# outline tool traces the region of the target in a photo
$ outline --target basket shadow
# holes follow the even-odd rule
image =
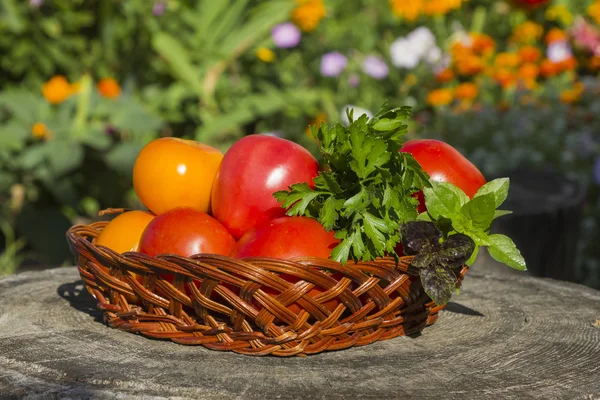
[[[83,280],[79,280],[74,282],[60,285],[57,289],[57,294],[64,299],[68,301],[70,306],[93,317],[96,322],[99,322],[104,324],[102,311],[97,308],[97,301],[89,293],[86,289]]]
[[[475,310],[463,305],[453,302],[448,302],[445,309],[442,311],[470,316],[482,317],[486,316],[485,315]]]

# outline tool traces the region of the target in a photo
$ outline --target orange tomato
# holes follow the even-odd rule
[[[101,245],[109,248],[118,253],[122,253],[132,251],[137,251],[140,239],[146,227],[153,219],[154,215],[148,212],[140,211],[131,211],[121,214],[115,218],[106,225],[96,240],[96,245]]]
[[[146,145],[141,151],[134,164],[133,175],[134,188],[141,201],[155,214],[161,214],[177,207],[191,207],[206,213],[210,213],[210,203],[212,184],[220,166],[223,154],[215,148],[194,141],[168,137],[155,140]]]

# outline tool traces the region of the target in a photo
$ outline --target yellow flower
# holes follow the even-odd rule
[[[530,43],[535,42],[540,39],[543,34],[543,27],[540,25],[531,21],[526,21],[515,28],[513,32],[512,39],[514,42],[521,43]]]
[[[565,90],[561,92],[560,97],[561,101],[567,104],[570,104],[576,102],[581,96],[584,90],[584,86],[581,82],[577,82],[573,87],[573,88]]]
[[[477,85],[471,82],[468,82],[459,84],[455,89],[454,92],[455,97],[460,100],[472,100],[477,96],[479,91]]]
[[[592,17],[597,24],[600,24],[600,1],[595,1],[587,8],[587,12],[590,17]]]
[[[98,83],[97,87],[100,94],[105,97],[112,99],[119,97],[121,93],[121,89],[118,83],[115,79],[111,78],[104,78]]]
[[[416,75],[411,73],[412,74],[408,74],[405,79],[404,82],[407,86],[413,86],[417,84],[418,83],[418,79]]]
[[[495,66],[502,68],[512,68],[516,67],[519,63],[519,56],[516,54],[507,52],[497,53],[495,60]]]
[[[567,26],[571,25],[573,21],[573,16],[568,7],[563,4],[558,4],[560,5],[555,5],[548,7],[545,14],[546,18],[551,21],[559,21],[562,25]]]
[[[56,75],[42,85],[42,93],[45,98],[49,103],[54,104],[59,104],[65,100],[74,93],[73,88],[69,83],[65,77],[61,75]]]
[[[32,133],[35,138],[38,139],[48,138],[50,136],[50,132],[46,125],[40,122],[38,122],[33,125],[32,129]]]
[[[304,31],[308,32],[314,30],[318,25],[322,18],[324,18],[326,14],[326,10],[322,0],[297,0],[298,5],[292,12],[291,18],[294,23]]]
[[[275,56],[274,52],[269,49],[265,47],[262,47],[257,50],[256,55],[261,61],[268,63],[272,62],[275,58]]]
[[[409,21],[414,21],[421,15],[424,10],[424,5],[423,0],[390,0],[390,4],[392,9],[392,12],[395,16],[400,17]]]
[[[447,88],[442,88],[431,91],[428,95],[427,98],[427,103],[435,107],[443,106],[447,105],[451,103],[453,99],[453,93],[451,89]]]

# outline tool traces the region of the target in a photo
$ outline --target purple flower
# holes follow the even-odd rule
[[[598,184],[600,185],[600,156],[598,156],[595,161],[593,169],[593,173],[594,181]]]
[[[159,16],[163,15],[166,9],[166,4],[162,1],[155,1],[153,5],[152,11],[155,16]]]
[[[336,77],[340,75],[346,67],[347,63],[347,57],[340,53],[335,51],[323,55],[321,60],[320,69],[321,74],[326,77]]]
[[[29,3],[31,7],[38,8],[43,4],[44,0],[29,0]]]
[[[285,23],[275,26],[272,30],[272,38],[275,45],[280,48],[292,48],[296,46],[300,43],[301,37],[301,33],[299,29],[292,23]]]
[[[389,69],[387,65],[384,60],[379,57],[375,56],[368,56],[363,62],[362,67],[364,72],[368,75],[374,78],[379,80],[383,79],[387,77],[389,73]]]
[[[360,78],[359,75],[355,74],[353,74],[348,78],[348,82],[352,87],[356,87],[358,86],[360,82]]]

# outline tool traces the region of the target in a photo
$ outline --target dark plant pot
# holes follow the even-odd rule
[[[569,281],[577,281],[578,246],[582,211],[586,192],[584,185],[557,172],[545,170],[517,169],[499,175],[511,178],[511,186],[507,200],[501,208],[513,210],[513,214],[496,219],[492,227],[492,232],[504,234],[512,238],[526,260],[530,275]]]

